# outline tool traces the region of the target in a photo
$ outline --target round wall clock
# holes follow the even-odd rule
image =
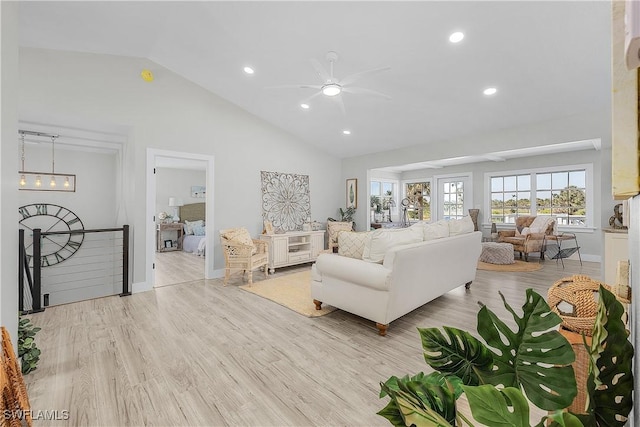
[[[42,232],[52,232],[84,230],[83,223],[75,213],[64,207],[58,205],[45,203],[23,205],[18,210],[20,227],[25,229],[25,244],[29,265],[32,266],[33,248],[32,230],[40,228]],[[59,234],[46,235],[41,238],[41,257],[40,262],[42,267],[55,265],[71,257],[80,247],[84,239],[84,233],[63,233]]]

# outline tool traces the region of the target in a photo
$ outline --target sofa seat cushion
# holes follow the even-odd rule
[[[413,227],[401,229],[379,229],[371,232],[369,243],[365,246],[362,259],[369,262],[380,263],[383,261],[385,253],[392,247],[414,243],[423,241],[423,231],[422,227]]]
[[[364,249],[370,237],[370,232],[359,232],[341,231],[338,235],[338,253],[339,255],[357,259],[362,259]]]
[[[389,280],[392,271],[382,265],[365,262],[355,259],[332,254],[322,254],[318,257],[315,265],[318,273],[324,276],[332,277],[361,286],[384,291],[388,290]]]

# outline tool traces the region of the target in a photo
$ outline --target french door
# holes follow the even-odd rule
[[[459,219],[468,214],[468,209],[472,208],[472,188],[470,175],[462,175],[458,176],[437,177],[436,181],[436,187],[438,204],[437,209],[437,219]]]

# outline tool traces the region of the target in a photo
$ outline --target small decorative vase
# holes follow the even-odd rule
[[[479,209],[468,209],[469,215],[473,222],[474,226],[474,231],[479,231],[478,224]]]

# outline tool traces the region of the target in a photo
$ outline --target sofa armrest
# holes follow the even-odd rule
[[[341,281],[352,283],[361,286],[381,290],[388,290],[388,279],[392,271],[380,264],[368,262],[335,254],[329,254],[325,253],[319,255],[316,261],[316,269],[320,276],[327,276],[335,278]]]

